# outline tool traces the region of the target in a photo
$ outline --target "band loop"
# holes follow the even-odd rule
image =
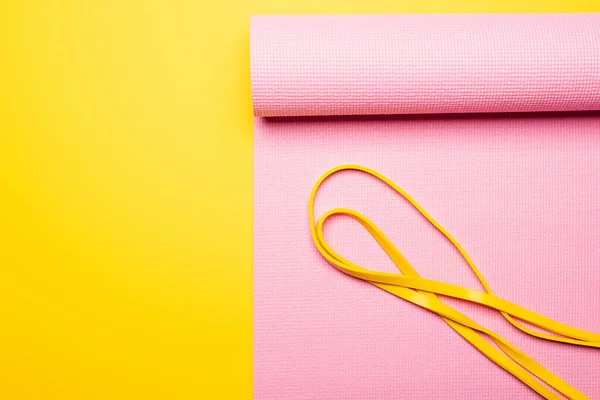
[[[551,372],[494,332],[481,326],[460,312],[442,302],[437,295],[443,295],[468,301],[495,309],[516,328],[532,336],[547,340],[581,346],[600,348],[600,335],[569,326],[531,311],[494,295],[490,287],[460,244],[411,197],[401,188],[379,173],[366,167],[355,165],[343,165],[330,170],[320,177],[313,188],[309,200],[308,208],[312,238],[317,249],[327,262],[339,270],[351,276],[364,280],[396,296],[437,314],[460,335],[489,359],[510,373],[546,399],[561,399],[556,393],[548,388],[552,388],[569,399],[589,399],[585,395]],[[378,179],[393,189],[405,199],[453,244],[473,271],[486,291],[480,291],[432,280],[421,278],[396,247],[372,222],[360,213],[347,209],[335,209],[327,212],[316,221],[314,213],[314,204],[317,191],[325,180],[336,173],[345,170],[361,171]],[[355,219],[366,229],[397,267],[402,274],[378,272],[365,269],[345,259],[331,248],[324,239],[323,226],[327,220],[336,215],[344,215]],[[534,331],[521,324],[518,320],[524,321],[560,336]],[[481,335],[485,335],[495,343],[502,352],[485,340]]]

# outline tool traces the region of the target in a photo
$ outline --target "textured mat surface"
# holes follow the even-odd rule
[[[315,250],[308,230],[307,201],[313,183],[329,168],[350,162],[378,170],[406,190],[463,245],[498,296],[555,319],[593,332],[600,332],[600,125],[600,113],[510,114],[506,115],[386,116],[256,118],[254,182],[254,394],[256,399],[367,399],[426,398],[430,399],[537,398],[536,394],[476,351],[437,316],[333,269]],[[435,17],[376,17],[350,17],[340,20],[330,17],[268,17],[253,20],[252,71],[255,112],[258,116],[277,115],[354,114],[558,110],[600,108],[600,69],[598,16],[478,17],[469,16]],[[354,208],[375,222],[424,277],[479,289],[473,274],[448,242],[389,189],[363,175],[347,172],[327,182],[317,199],[317,213],[336,207]],[[499,333],[591,398],[600,398],[600,353],[596,350],[540,341],[517,331],[496,312],[448,300],[471,317]],[[327,238],[342,255],[366,267],[394,272],[393,266],[360,225],[340,217],[326,229]],[[538,42],[517,41],[525,34]],[[419,36],[424,27],[435,35]],[[400,35],[407,39],[392,48]],[[498,28],[508,21],[514,29]],[[466,30],[478,39],[463,37]]]

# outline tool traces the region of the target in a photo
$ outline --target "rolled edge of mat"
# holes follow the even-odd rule
[[[600,110],[600,13],[575,14],[349,15],[254,16],[251,21],[250,56],[252,95],[254,114],[260,117],[474,113],[548,112]]]

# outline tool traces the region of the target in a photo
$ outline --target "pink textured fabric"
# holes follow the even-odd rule
[[[251,75],[255,115],[263,117],[287,116],[397,114],[592,110],[600,108],[600,14],[526,14],[522,15],[409,15],[367,16],[260,16],[253,18],[251,33]]]
[[[311,187],[322,173],[339,164],[356,163],[378,170],[405,189],[464,246],[497,295],[552,318],[589,331],[600,331],[600,112],[559,114],[465,115],[286,118],[259,118],[255,119],[254,216],[254,398],[259,399],[535,399],[538,395],[475,350],[438,317],[364,282],[342,274],[325,262],[314,248],[308,227],[307,202]],[[252,46],[253,95],[256,115],[265,115],[414,112],[439,112],[511,110],[551,109],[599,108],[597,61],[587,57],[598,50],[599,21],[596,15],[515,16],[514,28],[537,27],[543,40],[551,39],[543,21],[553,24],[557,36],[575,39],[578,31],[590,34],[573,42],[545,40],[535,59],[554,57],[547,74],[538,74],[541,64],[520,65],[525,44],[514,44],[522,50],[499,58],[505,67],[488,64],[505,83],[488,81],[476,90],[467,89],[469,76],[456,57],[422,56],[437,73],[421,75],[405,68],[411,79],[389,78],[408,44],[395,47],[378,46],[413,20],[433,18],[469,47],[479,46],[482,53],[493,54],[487,46],[506,43],[495,17],[448,16],[451,25],[441,17],[262,17],[253,19]],[[358,173],[345,172],[326,183],[317,199],[317,214],[338,206],[355,209],[374,221],[424,277],[480,289],[471,271],[447,241],[399,198],[376,181]],[[501,335],[594,400],[600,396],[600,351],[548,342],[532,338],[512,328],[497,312],[448,299],[444,300]],[[326,227],[326,235],[333,247],[349,259],[371,269],[394,271],[394,267],[360,225],[340,217]],[[418,41],[425,51],[441,52],[437,37],[429,43],[414,26],[407,40]],[[445,78],[443,87],[424,80],[427,75],[435,80],[446,61],[463,72]],[[359,63],[358,77],[352,85],[352,68]],[[362,59],[369,50],[379,57],[370,61]],[[481,30],[485,24],[488,20],[490,40]],[[535,81],[535,76],[551,76],[545,83]],[[465,38],[470,29],[480,42]],[[492,76],[469,66],[477,76]],[[341,82],[337,91],[329,85],[337,79]],[[470,53],[455,42],[455,51]],[[509,25],[512,17],[496,17]],[[323,32],[323,40],[316,41],[317,32]],[[413,56],[411,66],[420,68]],[[551,49],[552,43],[566,51]]]

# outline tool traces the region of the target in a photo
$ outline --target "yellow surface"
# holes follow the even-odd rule
[[[138,0],[58,1],[4,0],[0,6],[0,399],[250,399],[252,379],[252,125],[248,63],[248,17],[254,13],[523,12],[600,11],[599,0],[429,0],[410,2],[375,0],[304,0],[142,1]]]

